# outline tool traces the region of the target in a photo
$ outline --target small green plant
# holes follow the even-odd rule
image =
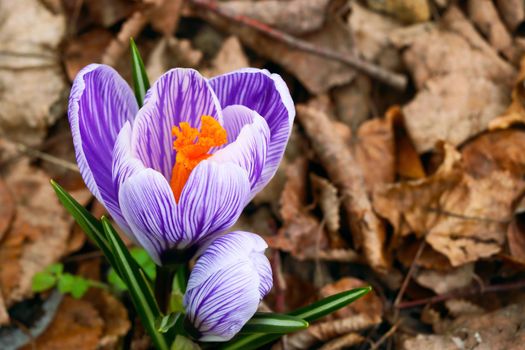
[[[56,263],[49,266],[44,270],[38,273],[33,277],[32,284],[32,290],[35,292],[42,292],[57,287],[60,292],[65,294],[69,294],[77,299],[81,298],[89,289],[91,287],[106,289],[108,289],[107,285],[98,281],[87,279],[79,276],[64,272],[64,267],[62,263]]]

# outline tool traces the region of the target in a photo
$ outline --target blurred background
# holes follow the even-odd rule
[[[284,77],[296,104],[297,116],[285,157],[272,183],[249,204],[235,228],[259,233],[268,241],[275,286],[261,309],[285,312],[334,293],[370,284],[375,290],[366,297],[311,326],[268,347],[272,349],[522,349],[525,338],[525,226],[523,195],[525,188],[525,68],[520,65],[525,49],[525,2],[521,0],[231,0],[0,0],[0,349],[148,349],[151,345],[126,295],[118,291],[103,257],[61,206],[48,182],[52,177],[97,217],[106,213],[85,187],[76,165],[67,116],[67,102],[72,81],[80,69],[93,61],[111,65],[131,83],[129,37],[135,38],[152,82],[171,67],[192,67],[208,78],[244,67],[265,68]],[[73,285],[95,280],[81,297],[50,291],[34,293],[33,276],[56,262],[77,279]]]

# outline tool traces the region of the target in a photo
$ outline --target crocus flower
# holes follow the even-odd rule
[[[144,104],[140,109],[129,86],[111,67],[93,64],[80,71],[73,84],[69,104],[69,119],[79,168],[86,185],[130,238],[144,247],[158,264],[175,263],[192,255],[204,241],[223,233],[234,224],[244,207],[259,190],[267,184],[274,174],[281,159],[290,134],[295,112],[288,89],[280,76],[259,69],[243,69],[208,80],[192,69],[174,69],[167,72],[156,81],[147,93]]]
[[[222,236],[216,239],[212,243],[200,257],[191,273],[183,301],[186,313],[186,326],[194,337],[201,341],[226,341],[231,339],[255,313],[261,300],[270,290],[272,286],[272,276],[270,264],[263,251],[268,247],[263,239],[252,233],[237,231]]]

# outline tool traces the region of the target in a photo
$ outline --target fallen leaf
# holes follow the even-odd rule
[[[520,0],[496,0],[495,2],[498,8],[498,12],[499,12],[503,20],[509,29],[514,32],[523,21],[525,18],[525,4]]]
[[[510,255],[516,260],[525,265],[525,223],[523,220],[523,214],[520,215],[515,215],[512,220],[508,227],[507,232],[507,239]]]
[[[103,27],[109,27],[129,16],[136,10],[138,9],[138,4],[124,0],[86,0],[85,3],[90,18]]]
[[[470,301],[463,299],[450,299],[445,301],[445,305],[449,312],[453,317],[456,317],[472,315],[481,315],[485,310],[481,307]]]
[[[506,228],[513,214],[514,203],[519,196],[525,185],[522,180],[507,171],[499,170],[492,171],[489,176],[478,178],[472,176],[462,167],[460,154],[449,145],[445,145],[445,160],[435,174],[422,180],[386,185],[374,192],[374,208],[382,216],[388,219],[394,227],[396,234],[402,236],[412,233],[424,238],[435,250],[447,256],[453,266],[457,266],[499,253],[504,243]]]
[[[150,81],[154,81],[171,68],[179,67],[196,68],[203,57],[201,52],[193,48],[191,42],[185,39],[177,39],[173,37],[163,37],[152,50],[150,55],[147,61],[146,68]]]
[[[221,30],[237,36],[243,44],[250,48],[260,55],[280,65],[295,76],[311,93],[318,94],[326,91],[331,88],[351,81],[355,75],[355,71],[347,65],[342,63],[320,57],[289,46],[251,28],[234,23],[228,20],[209,13],[209,11],[198,11],[196,14]],[[354,55],[350,38],[351,34],[348,27],[335,9],[330,9],[326,14],[322,27],[313,32],[299,35],[297,37],[312,44],[324,46],[341,54]],[[297,18],[296,13],[298,6],[291,7],[292,3],[303,4],[300,0],[286,2],[268,1],[260,2],[261,6],[280,6],[281,16],[288,18]],[[217,3],[218,7],[237,16],[245,16],[241,9],[245,9],[246,2],[242,1],[225,2]],[[316,67],[316,74],[312,74],[312,67]],[[258,8],[263,13],[263,9]]]
[[[53,14],[40,1],[25,0],[0,2],[0,12],[3,18],[0,24],[0,65],[2,69],[0,76],[0,85],[2,89],[0,96],[0,134],[8,134],[11,139],[23,142],[28,145],[39,145],[46,133],[47,128],[63,115],[65,110],[66,92],[65,78],[58,57],[58,48],[65,34],[65,19],[63,14]],[[35,82],[45,82],[45,84],[35,84]]]
[[[15,209],[15,204],[12,196],[10,191],[7,187],[4,181],[0,177],[0,204],[1,202],[0,211],[0,241],[9,227],[12,221],[14,215]]]
[[[301,105],[297,105],[297,116],[311,142],[313,148],[332,181],[340,191],[343,205],[352,234],[356,248],[361,248],[368,263],[376,270],[383,271],[387,269],[388,263],[384,251],[385,232],[383,224],[375,214],[366,191],[364,175],[360,165],[352,154],[351,150],[346,141],[340,133],[334,133],[334,123],[327,114],[312,107]]]
[[[425,21],[430,18],[430,10],[429,3],[425,0],[367,0],[367,4],[372,8],[376,10],[383,11],[393,16],[406,23],[412,23]]]
[[[417,283],[422,286],[430,289],[437,294],[443,294],[470,285],[474,277],[474,263],[466,264],[459,267],[444,271],[442,270],[437,270],[423,269],[414,274],[414,278]]]
[[[328,7],[333,0],[292,0],[285,2],[274,0],[261,1],[263,2],[241,1],[229,1],[221,5],[226,10],[244,16],[249,17],[257,20],[288,33],[298,35],[309,33],[320,29],[326,20],[326,15]]]
[[[174,35],[179,22],[182,9],[184,2],[183,0],[163,0],[160,5],[156,6],[153,11],[151,15],[151,24],[154,29],[162,34],[167,37]]]
[[[68,41],[65,48],[65,57],[64,62],[67,75],[70,81],[73,81],[80,70],[89,64],[93,63],[100,62],[103,54],[106,48],[114,37],[109,30],[98,28],[96,28],[77,37],[73,40]]]
[[[496,7],[494,3],[490,1],[477,1],[469,0],[468,5],[468,13],[470,18],[476,26],[487,39],[490,44],[499,52],[503,54],[508,60],[513,61],[516,54],[515,48],[513,46],[513,41],[511,36],[507,29],[502,22],[499,15]]]
[[[52,188],[49,184],[49,176],[44,172],[29,165],[27,160],[22,160],[10,168],[4,180],[11,190],[16,206],[16,213],[14,221],[0,244],[0,285],[6,305],[9,306],[32,295],[31,286],[33,275],[52,263],[56,262],[66,251],[68,238],[71,230],[73,220],[59,202]],[[91,194],[85,190],[71,192],[80,203],[84,203],[91,198]]]
[[[229,36],[223,43],[221,48],[211,63],[212,67],[208,70],[204,70],[202,74],[208,77],[212,77],[250,66],[248,59],[245,54],[238,38],[234,36]]]
[[[408,350],[417,350],[421,349],[432,350],[446,350],[469,349],[477,348],[482,349],[500,349],[515,350],[522,349],[525,338],[525,331],[522,326],[525,321],[525,308],[524,304],[514,304],[487,314],[479,315],[478,314],[461,317],[454,321],[442,335],[418,335],[414,337],[410,337],[402,342],[401,349]]]
[[[99,340],[102,334],[104,323],[96,309],[87,301],[74,299],[69,296],[65,296],[58,310],[54,319],[47,329],[42,335],[35,339],[33,344],[40,350],[70,349],[83,350],[94,350],[98,348]],[[22,350],[32,350],[34,345],[30,344],[22,348]]]
[[[326,225],[327,230],[329,231],[332,243],[333,243],[334,239],[342,240],[338,232],[340,228],[340,218],[339,214],[340,206],[340,201],[337,189],[329,180],[311,173],[310,178],[314,195],[314,200],[318,202],[322,212],[323,212],[323,219]]]
[[[402,108],[405,124],[417,150],[421,153],[432,149],[437,141],[442,140],[457,145],[488,127],[490,121],[503,112],[509,102],[509,89],[515,74],[514,68],[498,56],[497,52],[484,41],[456,7],[452,6],[443,17],[439,25],[429,24],[419,25],[413,28],[401,29],[392,34],[391,40],[399,48],[405,48],[403,58],[413,77],[418,93],[414,99]]]

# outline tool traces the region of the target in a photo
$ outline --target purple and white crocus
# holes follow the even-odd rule
[[[222,236],[216,239],[199,258],[191,274],[184,299],[184,304],[186,315],[187,328],[191,328],[193,337],[201,341],[226,341],[231,339],[255,313],[261,300],[270,290],[272,286],[272,273],[269,261],[264,254],[267,245],[261,237],[247,232],[235,231]]]
[[[144,104],[140,109],[128,84],[109,66],[92,64],[80,71],[73,84],[69,104],[69,117],[78,165],[86,185],[130,238],[145,248],[157,264],[169,264],[187,260],[203,243],[224,233],[235,223],[244,207],[269,181],[275,173],[290,135],[295,109],[287,87],[280,76],[259,69],[243,69],[207,80],[193,69],[174,69],[167,72],[154,83],[147,93]]]

